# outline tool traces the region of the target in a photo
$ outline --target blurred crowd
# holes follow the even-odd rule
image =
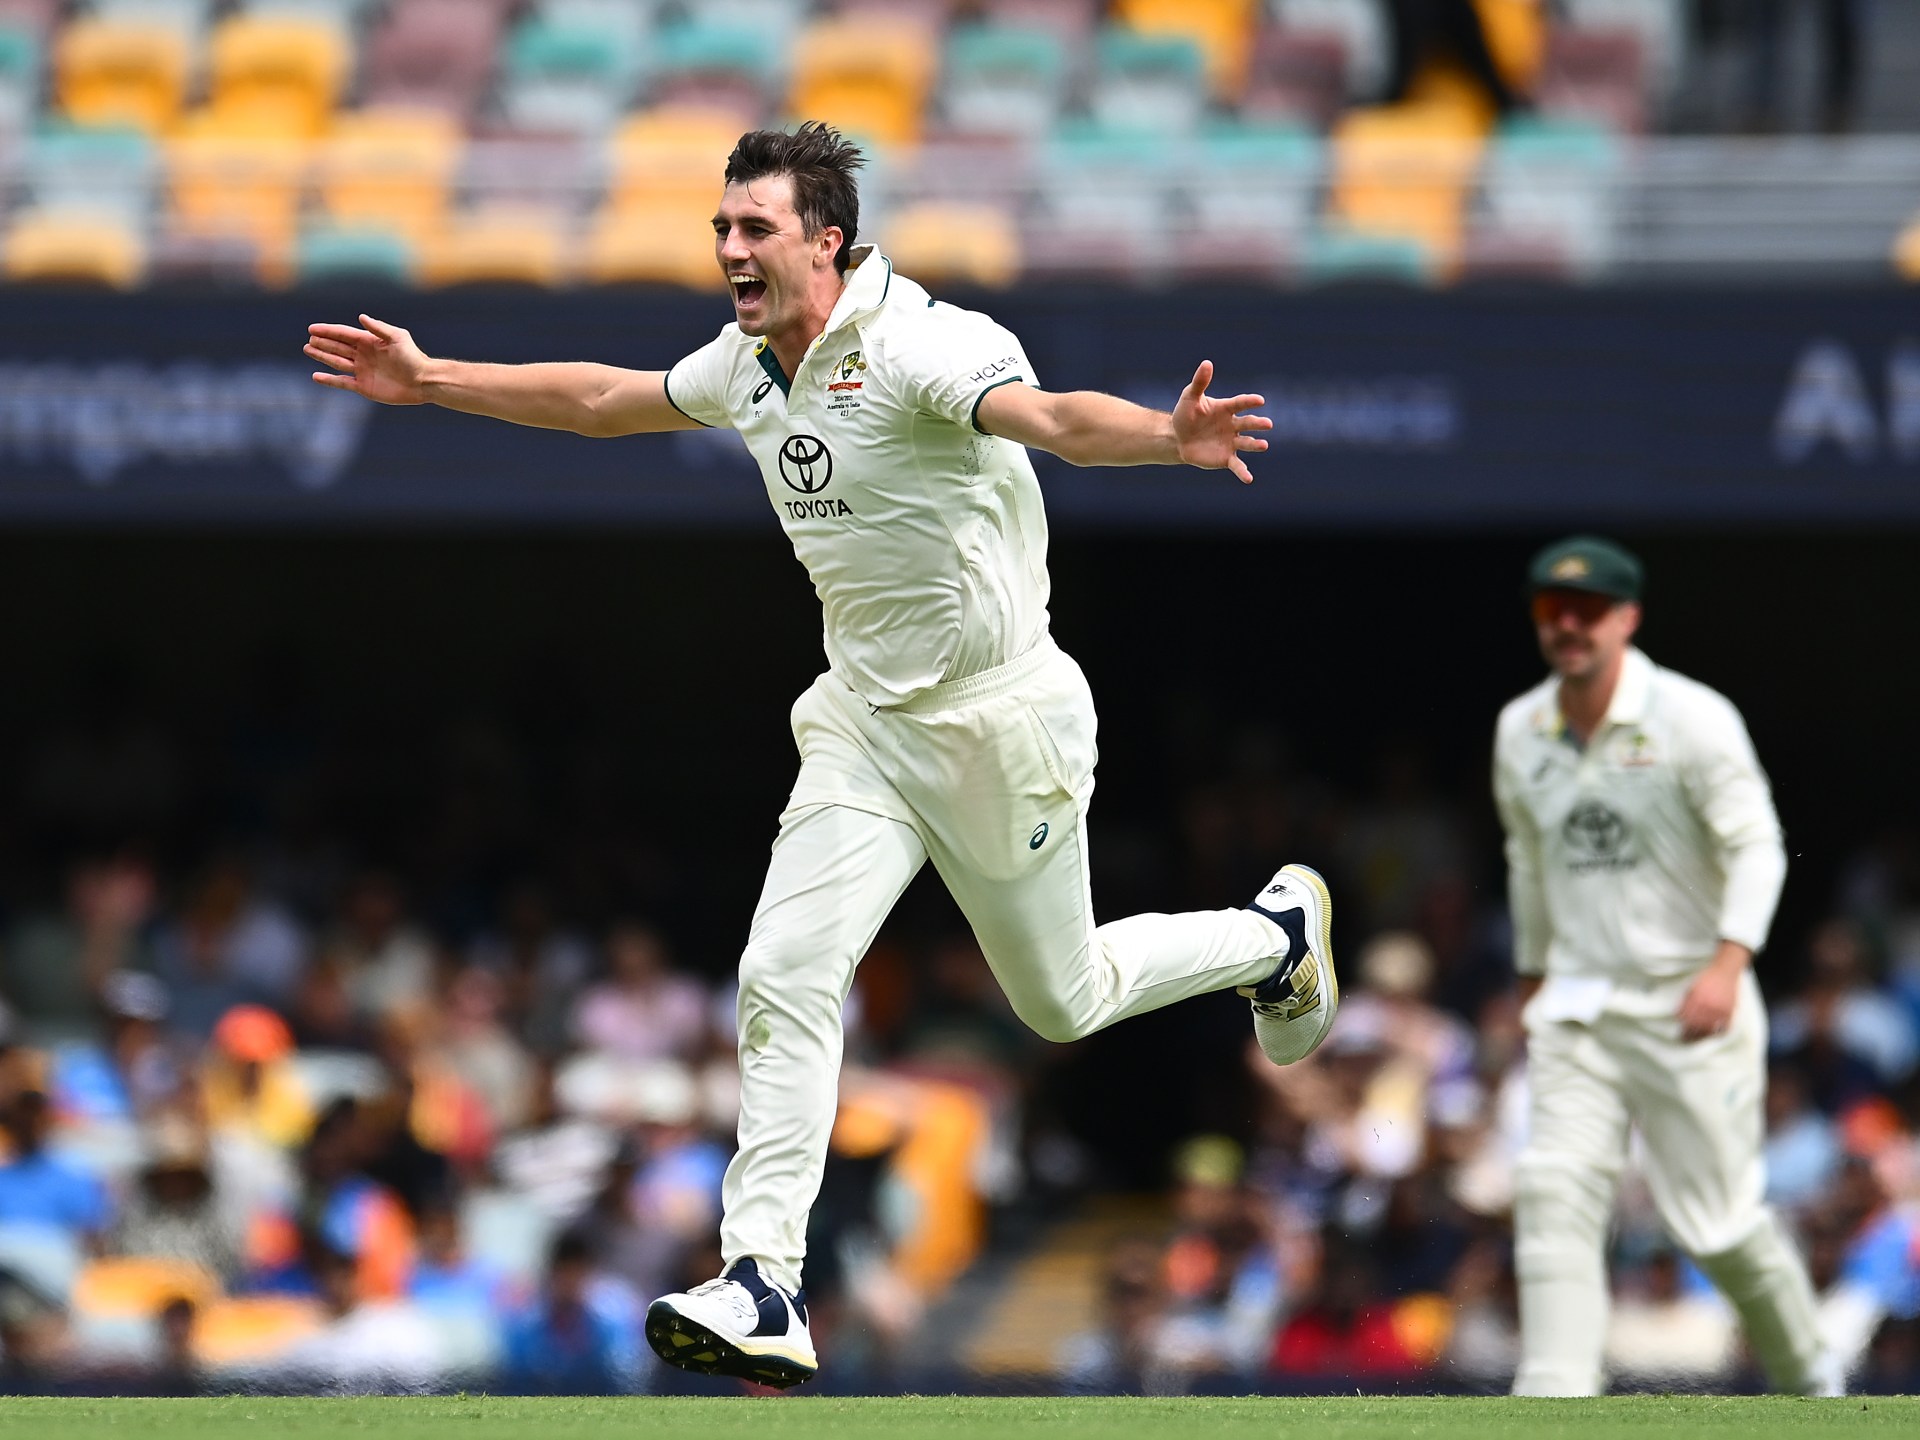
[[[591,903],[526,859],[528,836],[492,845],[483,787],[470,776],[386,837],[338,821],[325,793],[354,787],[300,744],[232,746],[190,787],[155,730],[67,731],[21,771],[0,939],[0,1389],[160,1393],[225,1390],[617,1392],[701,1386],[654,1363],[639,1334],[650,1296],[715,1274],[720,1189],[738,1106],[729,964],[756,876],[681,877],[680,888],[737,890],[727,924],[636,881]],[[1023,1382],[1087,1391],[1325,1388],[1501,1389],[1517,1351],[1508,1211],[1526,1111],[1526,1068],[1486,801],[1433,783],[1414,749],[1388,747],[1363,784],[1302,771],[1266,729],[1224,747],[1182,736],[1175,716],[1163,816],[1096,809],[1096,898],[1106,910],[1241,904],[1278,857],[1312,856],[1341,894],[1347,999],[1331,1038],[1311,1062],[1276,1071],[1252,1050],[1243,1001],[1212,996],[1063,1049],[1021,1029],[954,913],[911,895],[865,961],[847,1011],[849,1064],[825,1182],[809,1236],[808,1286],[830,1383],[884,1390],[962,1356],[984,1320],[959,1278],[1008,1274],[1008,1257],[1046,1252],[1057,1221],[1091,1196],[1165,1179],[1134,1232],[1106,1250],[1082,1302],[1051,1311],[1050,1352],[1030,1353]],[[1867,846],[1842,874],[1825,920],[1778,934],[1760,969],[1773,1001],[1769,1184],[1810,1253],[1829,1329],[1863,1390],[1920,1383],[1920,844],[1897,834]],[[1754,1384],[1729,1311],[1665,1237],[1630,1166],[1613,1253],[1618,1296],[1608,1354],[1618,1385],[1664,1389]],[[265,805],[213,803],[219,825],[165,822],[206,787]],[[566,827],[545,842],[574,860],[612,843]]]
[[[1429,925],[1377,930],[1356,953],[1343,1010],[1330,1038],[1308,1062],[1276,1070],[1249,1045],[1246,1063],[1260,1101],[1252,1136],[1197,1135],[1175,1152],[1168,1224],[1115,1249],[1104,1269],[1097,1322],[1062,1351],[1061,1374],[1086,1390],[1324,1389],[1328,1381],[1392,1390],[1503,1391],[1513,1378],[1519,1342],[1510,1227],[1514,1164],[1526,1136],[1528,1075],[1519,1008],[1511,988],[1466,984]],[[1874,1394],[1920,1389],[1920,849],[1907,834],[1868,848],[1847,871],[1835,913],[1803,936],[1783,935],[1760,965],[1773,993],[1765,1153],[1769,1199],[1798,1231],[1819,1293],[1824,1338],[1845,1357],[1850,1387]],[[1724,1391],[1762,1388],[1729,1306],[1664,1233],[1635,1160],[1629,1157],[1611,1250],[1614,1302],[1605,1354],[1615,1389]]]

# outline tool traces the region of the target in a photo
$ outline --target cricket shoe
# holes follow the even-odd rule
[[[657,1298],[646,1312],[645,1333],[652,1350],[665,1362],[694,1372],[736,1377],[783,1389],[811,1380],[818,1369],[808,1327],[804,1292],[790,1293],[764,1279],[752,1257],[735,1261],[721,1276],[689,1290]]]
[[[1287,954],[1273,974],[1257,985],[1238,987],[1237,993],[1251,1000],[1256,1038],[1265,1056],[1276,1065],[1292,1064],[1310,1054],[1328,1034],[1338,1008],[1339,990],[1331,951],[1331,898],[1321,874],[1305,865],[1290,864],[1283,867],[1249,907],[1273,923],[1288,937]]]

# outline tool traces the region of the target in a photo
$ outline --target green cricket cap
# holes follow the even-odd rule
[[[1529,588],[1534,591],[1551,588],[1578,590],[1601,594],[1620,600],[1640,600],[1644,575],[1640,560],[1617,543],[1595,536],[1575,536],[1552,543],[1534,555],[1528,570]]]

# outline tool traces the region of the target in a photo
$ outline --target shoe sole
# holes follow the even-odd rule
[[[1337,973],[1331,950],[1331,926],[1332,902],[1329,889],[1318,871],[1304,864],[1289,864],[1282,867],[1280,873],[1290,875],[1308,888],[1318,901],[1318,924],[1312,937],[1311,951],[1322,968],[1326,1016],[1324,1024],[1308,1049],[1290,1063],[1297,1063],[1318,1048],[1330,1032],[1337,1013],[1340,997]]]
[[[644,1330],[649,1345],[662,1361],[691,1372],[745,1379],[784,1390],[812,1380],[818,1367],[777,1353],[754,1353],[679,1312],[663,1301],[656,1301],[648,1310]]]

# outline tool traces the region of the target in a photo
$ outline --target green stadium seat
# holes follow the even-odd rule
[[[39,104],[41,49],[37,36],[26,28],[0,23],[0,137],[20,134],[30,128]]]
[[[535,18],[515,29],[506,47],[502,101],[507,118],[516,127],[528,130],[553,130],[585,135],[605,133],[625,108],[634,91],[641,58],[616,31]]]
[[[1558,250],[1574,274],[1591,274],[1604,267],[1612,253],[1617,177],[1624,157],[1620,138],[1600,121],[1564,116],[1525,115],[1507,120],[1490,140],[1484,156],[1480,179],[1485,202],[1482,238],[1496,236],[1508,247],[1517,244],[1547,244]]]
[[[1039,28],[978,24],[957,27],[950,36],[945,51],[944,115],[951,130],[969,134],[1043,135],[1054,126],[1064,101],[1069,69],[1066,45],[1058,35]]]
[[[295,279],[302,284],[322,283],[337,279],[382,279],[402,286],[413,282],[415,258],[412,245],[402,236],[386,231],[358,229],[321,229],[301,235],[296,250]]]
[[[1094,46],[1095,73],[1089,96],[1089,110],[1094,117],[1111,124],[1185,132],[1197,123],[1207,103],[1206,68],[1201,48],[1188,38],[1168,35],[1145,35],[1110,26],[1099,33]]]
[[[143,221],[151,211],[159,176],[159,156],[152,139],[135,129],[52,126],[33,136],[27,146],[25,170],[28,195],[33,204],[65,211],[92,211]]]
[[[1312,284],[1363,281],[1384,281],[1427,287],[1439,280],[1439,269],[1431,249],[1409,237],[1324,230],[1306,236],[1298,253],[1297,272],[1302,281]]]

